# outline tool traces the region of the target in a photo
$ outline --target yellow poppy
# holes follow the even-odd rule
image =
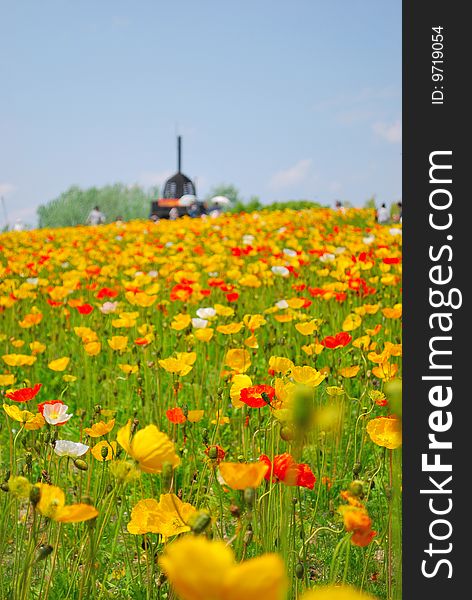
[[[360,315],[354,313],[350,313],[345,319],[342,325],[342,330],[348,332],[356,329],[361,325],[362,321],[362,319]]]
[[[175,316],[170,326],[173,329],[177,331],[183,330],[189,326],[191,322],[191,315],[187,314],[180,313]]]
[[[32,356],[20,354],[8,354],[2,356],[3,361],[9,366],[31,366],[36,360],[36,356]]]
[[[300,598],[300,600],[375,600],[373,596],[364,592],[359,591],[352,587],[343,585],[330,585],[328,586],[322,586],[314,590],[309,591],[303,594]]]
[[[318,330],[318,324],[316,320],[312,320],[304,323],[299,323],[295,325],[295,327],[299,333],[306,336],[308,335],[312,335],[314,332]]]
[[[85,428],[84,430],[86,434],[93,438],[100,437],[109,433],[113,428],[115,424],[115,419],[111,419],[108,423],[103,422],[105,421],[100,421],[94,424],[89,428]]]
[[[35,341],[31,343],[30,342],[29,347],[33,355],[39,354],[43,353],[46,349],[46,345],[37,341]]]
[[[339,369],[339,373],[342,377],[347,378],[351,378],[355,377],[358,373],[360,369],[360,365],[355,365]]]
[[[219,466],[220,473],[224,481],[224,483],[233,489],[239,490],[243,490],[247,488],[257,488],[261,483],[268,469],[268,465],[262,462],[248,463],[242,463],[222,462]]]
[[[229,323],[231,324],[217,326],[216,330],[220,333],[222,333],[226,335],[236,334],[237,333],[242,329],[243,325],[242,323]]]
[[[111,349],[115,351],[123,351],[127,348],[128,340],[128,336],[112,336],[112,338],[108,340],[108,344]]]
[[[16,380],[15,376],[12,374],[0,374],[0,386],[10,386],[14,384]]]
[[[269,371],[276,373],[282,373],[280,374],[285,375],[289,372],[294,368],[294,364],[289,358],[275,356],[271,356],[269,360]]]
[[[139,501],[132,510],[131,515],[131,520],[127,525],[128,532],[134,534],[157,533],[161,534],[165,539],[169,537],[190,531],[191,527],[187,524],[191,518],[197,511],[191,504],[183,502],[174,494],[161,494],[159,502],[154,499],[147,499]]]
[[[283,600],[288,586],[285,566],[281,557],[275,554],[264,554],[258,557],[237,564],[232,550],[222,541],[210,541],[203,537],[185,536],[166,547],[164,554],[158,560],[160,565],[181,600],[237,600]]]
[[[65,370],[70,362],[70,358],[68,357],[62,357],[60,358],[52,361],[48,363],[48,368],[52,370],[57,372],[61,372]]]
[[[291,376],[296,382],[302,384],[312,387],[317,387],[326,377],[326,375],[309,366],[296,366],[292,369]]]
[[[101,343],[97,341],[94,341],[84,344],[84,349],[86,353],[90,356],[95,356],[99,354],[101,350]]]
[[[196,329],[194,332],[194,336],[200,341],[205,342],[209,342],[212,338],[214,334],[214,333],[213,329],[209,328],[199,328],[201,329]]]
[[[202,419],[204,415],[204,411],[202,410],[189,410],[187,416],[187,420],[190,422],[194,423],[198,422]]]
[[[167,462],[174,468],[180,464],[180,459],[175,451],[174,443],[170,440],[166,434],[162,432],[154,425],[149,425],[140,430],[131,438],[131,420],[117,432],[117,441],[127,453],[138,463],[141,470],[148,473],[160,473]]]
[[[366,429],[372,441],[377,445],[391,449],[397,449],[402,443],[402,439],[401,422],[397,417],[391,416],[389,417],[380,417],[370,420],[367,425]]]
[[[232,349],[228,350],[225,356],[224,363],[226,365],[238,372],[243,373],[248,370],[251,364],[250,354],[247,350],[243,349]]]

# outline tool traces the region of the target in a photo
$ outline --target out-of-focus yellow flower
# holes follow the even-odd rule
[[[367,425],[366,429],[372,441],[377,445],[391,449],[398,448],[402,442],[401,421],[396,417],[389,416],[391,417],[380,417],[370,420]]]
[[[203,537],[186,536],[167,546],[159,561],[161,567],[181,600],[263,600],[282,600],[285,596],[288,584],[284,563],[280,556],[273,554],[267,554],[237,564],[232,551],[223,541],[210,541]]]
[[[309,366],[296,366],[292,369],[291,376],[296,382],[302,384],[312,387],[317,387],[327,376],[313,368]]]
[[[244,341],[244,344],[248,347],[254,349],[260,348],[259,347],[257,337],[253,334]]]
[[[2,356],[3,361],[9,366],[30,366],[36,362],[36,356],[25,355],[21,354],[8,354]]]
[[[89,428],[85,428],[84,430],[86,434],[93,438],[100,437],[109,433],[113,428],[115,424],[115,419],[111,419],[108,423],[103,422],[105,421],[100,421],[94,424]]]
[[[354,313],[350,313],[345,319],[342,325],[342,330],[347,332],[350,331],[357,329],[361,324],[362,323],[362,319],[360,315]]]
[[[175,451],[174,443],[170,440],[166,434],[162,432],[154,425],[149,425],[140,430],[131,438],[131,420],[117,432],[117,441],[127,453],[138,463],[141,470],[148,473],[160,473],[167,462],[174,468],[180,464],[180,459]]]
[[[142,307],[148,307],[154,304],[157,300],[157,296],[153,295],[149,295],[144,292],[132,293],[134,292],[126,292],[125,295],[126,299],[130,304],[135,305]]]
[[[90,356],[95,356],[99,354],[101,350],[101,343],[97,341],[94,341],[84,344],[84,349],[86,353]]]
[[[176,354],[176,358],[170,357],[166,359],[161,359],[158,361],[160,366],[166,370],[167,372],[179,374],[180,376],[184,376],[190,372],[196,360],[196,352],[180,352]]]
[[[13,340],[12,339],[11,344],[14,348],[21,348],[26,343],[22,340]]]
[[[34,341],[29,344],[29,347],[33,355],[35,355],[43,353],[46,349],[46,345],[38,341]]]
[[[325,347],[318,343],[313,343],[308,345],[304,345],[301,347],[304,352],[309,356],[312,356],[313,354],[317,355],[321,353]]]
[[[301,298],[294,297],[287,300],[287,303],[290,308],[297,310],[303,307],[305,303],[305,299]]]
[[[73,382],[77,380],[77,377],[69,374],[64,374],[62,378],[65,382],[69,382],[67,383]]]
[[[230,316],[234,315],[234,310],[232,307],[226,306],[219,304],[215,304],[214,307],[215,310],[217,315],[224,316]]]
[[[21,476],[11,476],[8,481],[8,491],[16,498],[26,499],[29,498],[32,485],[25,477]]]
[[[107,340],[110,348],[115,351],[123,351],[127,348],[128,340],[128,336],[112,336],[112,338]]]
[[[262,284],[261,279],[257,276],[253,274],[246,274],[240,279],[239,283],[241,286],[253,288],[257,288],[261,286]]]
[[[194,336],[200,341],[205,342],[209,342],[212,338],[214,334],[214,333],[213,329],[209,328],[199,328],[201,329],[196,329],[194,332]]]
[[[220,473],[226,485],[233,489],[239,490],[243,490],[247,488],[257,488],[261,483],[268,469],[268,465],[262,462],[248,463],[242,463],[222,462],[219,466]]]
[[[352,345],[357,348],[367,350],[369,347],[371,339],[369,335],[365,335],[357,338],[352,341]]]
[[[43,317],[43,314],[39,312],[33,313],[34,312],[31,313],[26,315],[23,320],[22,320],[18,322],[21,328],[30,328],[38,324],[42,321]]]
[[[85,344],[90,342],[97,341],[98,339],[97,333],[88,327],[74,327],[74,331],[77,336],[81,338],[81,341]]]
[[[183,502],[174,494],[162,494],[158,503],[155,499],[145,499],[138,502],[131,511],[131,520],[127,525],[128,533],[135,534],[158,533],[162,535],[164,539],[176,535],[190,531],[189,518],[198,511],[191,504]]]
[[[67,357],[62,357],[58,359],[56,359],[48,363],[48,368],[56,372],[61,372],[65,370],[69,364],[71,358]]]
[[[137,365],[123,364],[118,364],[118,368],[124,373],[127,374],[132,374],[137,373],[139,369]]]
[[[312,335],[314,332],[318,330],[318,325],[316,320],[312,320],[304,323],[299,323],[295,325],[295,327],[299,333],[306,336],[308,335]]]
[[[0,374],[0,386],[10,386],[14,384],[16,380],[15,375],[11,374]]]
[[[300,600],[375,600],[373,596],[359,591],[352,587],[343,585],[327,585],[305,593],[301,596]]]
[[[251,364],[250,354],[247,350],[243,349],[232,349],[227,351],[226,355],[223,363],[239,373],[243,373],[248,370]]]
[[[360,369],[360,365],[354,365],[352,366],[351,366],[339,369],[339,373],[342,377],[347,378],[351,378],[355,377],[358,373]]]
[[[398,371],[398,365],[387,362],[382,362],[379,366],[372,369],[373,374],[380,379],[387,381],[395,377]]]
[[[202,419],[204,415],[204,411],[202,410],[189,410],[187,416],[187,420],[190,422],[194,423],[198,422]]]
[[[191,316],[188,314],[182,313],[176,314],[170,326],[173,329],[177,331],[183,330],[189,326],[191,322]]]
[[[44,516],[59,522],[69,523],[82,522],[96,517],[99,514],[96,508],[87,504],[81,504],[65,505],[65,494],[59,487],[42,483],[38,483],[34,486],[39,488],[40,492],[40,499],[35,508]]]
[[[266,324],[266,320],[264,318],[261,314],[246,314],[243,318],[243,323],[249,330],[254,331]]]
[[[220,333],[227,335],[231,335],[237,333],[242,329],[243,325],[240,321],[239,323],[229,323],[231,324],[217,326],[216,330]]]
[[[109,442],[104,440],[96,444],[91,448],[91,454],[99,461],[103,462],[112,460],[116,456],[117,448],[117,442],[113,441]],[[102,451],[103,448],[105,448],[107,452],[105,456],[103,456]]]
[[[211,424],[216,425],[225,425],[230,423],[230,418],[224,415],[223,414],[221,410],[216,411],[215,419],[211,420]]]
[[[402,315],[402,305],[400,304],[396,304],[393,308],[389,307],[382,309],[382,312],[385,317],[389,319],[397,319],[401,317]]]

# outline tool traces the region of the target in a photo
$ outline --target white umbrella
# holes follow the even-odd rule
[[[190,206],[196,202],[197,200],[196,196],[191,194],[187,194],[182,196],[179,200],[179,206],[184,207]]]
[[[223,196],[216,196],[212,198],[211,197],[210,203],[212,204],[227,205],[231,204],[231,202],[227,197]]]

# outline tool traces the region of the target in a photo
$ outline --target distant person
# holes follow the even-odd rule
[[[154,223],[158,223],[160,221],[159,217],[156,213],[152,213],[149,218]]]
[[[385,224],[389,222],[390,216],[390,215],[385,203],[382,203],[377,213],[377,222],[380,224]]]
[[[188,215],[192,218],[195,218],[200,216],[200,213],[198,207],[196,203],[194,203],[189,207],[188,211]]]
[[[402,203],[400,200],[397,204],[397,205],[399,212],[399,223],[402,223]]]
[[[86,223],[86,224],[91,225],[97,225],[105,223],[105,217],[104,213],[101,212],[98,206],[95,206],[90,212],[87,218]]]
[[[17,219],[13,228],[14,231],[23,231],[25,228],[21,220],[22,219]]]
[[[337,200],[335,202],[335,206],[334,210],[343,213],[345,213],[345,209],[346,210],[341,201]]]
[[[221,208],[217,205],[216,205],[212,207],[209,214],[211,218],[215,218],[219,217],[222,213]]]
[[[169,219],[171,220],[175,220],[179,217],[179,213],[177,207],[172,207],[169,212]]]

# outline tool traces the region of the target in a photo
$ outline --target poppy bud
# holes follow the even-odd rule
[[[162,481],[164,489],[169,490],[172,483],[173,473],[173,468],[171,463],[167,462],[166,461],[163,465],[162,472]]]
[[[282,426],[280,430],[280,436],[282,440],[287,441],[292,441],[295,437],[295,433],[293,429],[289,426]]]
[[[25,455],[25,462],[27,467],[30,468],[31,468],[32,464],[32,460],[33,458],[31,452],[26,452]]]
[[[100,413],[102,409],[101,405],[97,404],[94,408],[94,412],[98,414]]]
[[[239,455],[237,458],[238,461],[241,462],[245,462],[245,459],[243,455]]]
[[[39,487],[33,486],[30,491],[29,499],[33,506],[34,508],[37,505],[40,499],[40,493],[41,495],[40,489]]]
[[[238,518],[240,517],[241,513],[240,507],[234,504],[232,504],[229,509],[233,517]]]
[[[86,471],[88,470],[88,465],[83,459],[77,458],[74,460],[74,464],[79,470]]]
[[[3,482],[0,486],[0,489],[5,492],[9,492],[9,486],[7,482]]]
[[[36,562],[46,559],[53,551],[53,546],[49,545],[42,545],[38,547],[37,555],[35,561]]]
[[[205,446],[208,446],[209,442],[209,433],[207,429],[203,429],[202,436],[202,441]]]
[[[217,459],[218,455],[218,450],[216,446],[210,446],[208,450],[208,457],[212,460],[213,460]]]
[[[201,510],[195,515],[191,517],[188,524],[193,532],[199,534],[203,533],[210,523],[211,521],[211,517],[209,513],[205,511]]]
[[[255,500],[255,489],[250,487],[246,487],[244,491],[244,500],[246,504],[249,508],[252,508],[254,504]]]
[[[246,546],[251,543],[251,542],[253,538],[253,533],[252,526],[249,524],[244,536],[244,543]]]
[[[107,446],[102,446],[101,451],[101,457],[105,460],[107,458],[109,449]]]
[[[360,462],[356,462],[353,467],[353,474],[356,478],[358,476],[360,472],[362,467]]]
[[[300,580],[303,579],[304,575],[304,565],[300,562],[296,564],[295,569],[295,573],[296,577]]]
[[[349,490],[352,495],[361,498],[365,497],[364,496],[363,482],[359,480],[354,480],[349,486]]]

